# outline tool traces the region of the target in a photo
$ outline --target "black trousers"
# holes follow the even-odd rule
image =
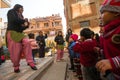
[[[36,53],[38,53],[38,49],[33,49],[32,51],[33,61],[35,61],[35,58],[34,60]]]
[[[70,59],[71,68],[74,69],[74,65],[73,58],[71,56]]]
[[[43,46],[39,48],[39,58],[44,58],[45,56],[45,46]]]

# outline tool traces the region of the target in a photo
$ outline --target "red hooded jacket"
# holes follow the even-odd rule
[[[108,24],[109,25],[104,26],[104,29],[105,31],[103,35],[103,41],[102,39],[103,43],[102,41],[103,45],[102,43],[103,47],[102,45],[103,49],[103,52],[105,56],[106,59],[109,59],[112,66],[112,70],[111,70],[114,74],[115,72],[115,78],[116,76],[117,80],[120,80],[120,18],[117,19],[112,21]]]

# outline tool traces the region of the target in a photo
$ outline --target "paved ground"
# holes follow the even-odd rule
[[[69,63],[69,59],[68,54],[66,51],[64,54],[64,61],[56,62],[55,58],[54,61],[54,62],[46,71],[45,70],[43,74],[38,76],[35,80],[78,80],[76,76],[75,77],[76,74],[68,69],[70,65]]]
[[[65,75],[66,77],[65,73],[66,75],[66,64],[67,66],[66,62],[58,62],[60,63],[56,62],[58,63],[53,63],[44,74],[41,75],[37,78],[34,80],[65,80]]]
[[[79,80],[76,75],[76,72],[74,72],[70,70],[69,71],[70,65],[70,61],[69,60],[68,53],[66,57],[66,61],[68,65],[66,72],[67,70],[66,80]],[[81,78],[81,80],[82,80],[82,79]]]

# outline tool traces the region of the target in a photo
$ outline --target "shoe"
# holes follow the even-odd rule
[[[17,70],[14,69],[15,74],[16,73],[19,73],[20,71],[20,69],[15,69]]]
[[[32,68],[30,69],[37,70],[37,67],[35,66],[29,66]]]
[[[28,63],[27,65],[31,67],[31,69],[36,70],[37,70],[37,67],[33,64],[35,63]]]

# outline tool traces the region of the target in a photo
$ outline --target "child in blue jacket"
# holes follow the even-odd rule
[[[69,43],[70,43],[68,47],[70,60],[71,68],[68,69],[73,70],[74,70],[74,66],[73,59],[77,57],[79,55],[73,51],[73,48],[76,43],[76,42],[78,39],[78,35],[76,34],[72,34],[69,38]]]

